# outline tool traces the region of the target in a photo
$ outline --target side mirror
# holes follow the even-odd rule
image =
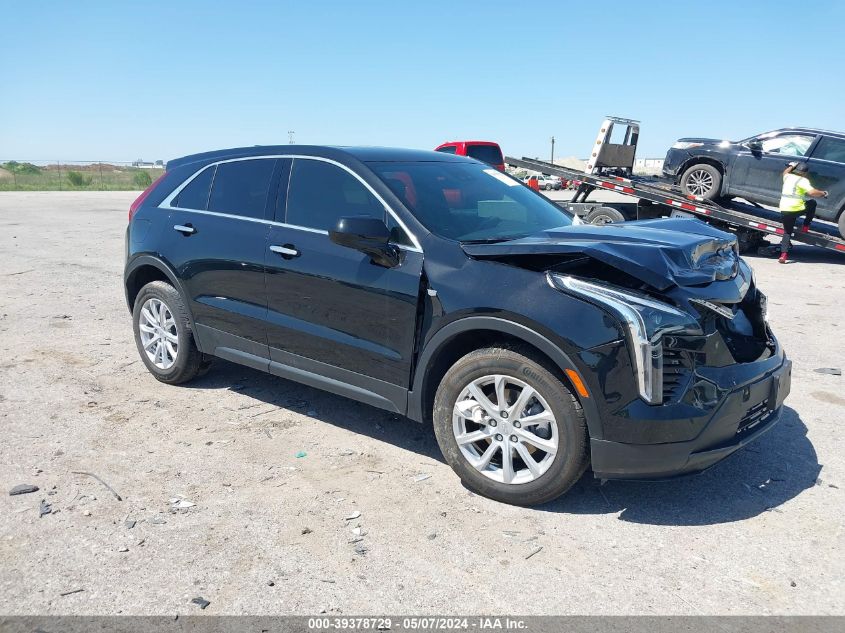
[[[369,255],[374,263],[388,268],[392,268],[400,263],[399,253],[398,249],[389,243],[390,233],[383,220],[367,216],[353,216],[351,217],[342,217],[334,229],[329,232],[329,237],[331,241],[339,245],[357,250]]]
[[[750,151],[755,152],[761,152],[763,149],[762,142],[758,139],[752,139],[748,141],[747,140],[746,145]]]

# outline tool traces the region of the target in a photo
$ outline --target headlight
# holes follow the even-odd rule
[[[699,142],[688,142],[678,141],[671,147],[674,149],[689,149],[703,146],[703,143]]]
[[[556,274],[549,274],[550,283],[559,289],[571,292],[591,302],[599,304],[617,317],[625,327],[630,337],[630,347],[636,374],[639,395],[650,404],[662,403],[663,377],[663,363],[662,336],[668,333],[677,332],[701,333],[700,326],[692,315],[669,304],[624,290],[588,282],[577,278]]]

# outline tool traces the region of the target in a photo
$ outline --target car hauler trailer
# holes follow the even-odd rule
[[[594,224],[669,216],[696,217],[717,227],[736,233],[741,251],[749,252],[767,244],[764,235],[783,235],[784,230],[779,213],[753,203],[722,199],[714,201],[686,195],[674,184],[659,178],[633,175],[633,166],[639,134],[639,121],[608,116],[602,124],[585,172],[534,159],[505,157],[506,164],[580,182],[571,201],[558,204]],[[815,220],[807,233],[796,231],[791,240],[835,251],[845,253],[845,240],[839,235],[838,226]],[[634,204],[616,206],[612,203],[587,201],[594,190],[607,190],[631,197]],[[620,144],[610,142],[614,125],[623,125],[627,128]]]

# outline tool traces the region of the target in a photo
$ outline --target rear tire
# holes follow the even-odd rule
[[[711,165],[703,163],[699,163],[691,166],[683,173],[680,182],[681,189],[685,194],[703,198],[707,200],[711,200],[719,197],[721,189],[722,175],[720,171],[715,167]]]
[[[448,371],[439,385],[434,402],[433,419],[436,438],[446,460],[469,489],[488,498],[515,505],[530,506],[548,502],[566,492],[581,476],[588,466],[587,431],[581,406],[568,389],[542,359],[535,358],[532,349],[495,347],[476,350],[457,361]],[[508,466],[505,462],[506,451],[511,455]],[[470,434],[478,439],[469,441]]]
[[[838,227],[840,235],[845,239],[845,207],[840,210],[840,214],[838,220]]]
[[[178,384],[186,382],[208,371],[211,362],[197,349],[190,326],[189,315],[179,292],[171,285],[163,281],[154,281],[144,286],[136,297],[133,312],[133,327],[137,349],[142,361],[150,372],[157,380],[169,384]]]
[[[601,225],[611,223],[617,223],[626,221],[626,217],[621,212],[614,208],[603,206],[594,209],[587,214],[586,221],[591,224]]]

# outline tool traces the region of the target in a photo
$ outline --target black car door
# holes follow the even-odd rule
[[[778,204],[782,188],[782,172],[790,161],[799,160],[808,153],[815,139],[813,135],[790,133],[786,133],[760,139],[762,146],[761,151],[753,151],[744,146],[737,156],[730,175],[730,195],[742,196],[757,202],[774,205]]]
[[[377,406],[404,412],[403,402],[409,385],[423,257],[420,249],[410,245],[408,234],[395,233],[402,262],[391,269],[375,264],[366,254],[331,242],[327,233],[341,217],[361,215],[391,219],[385,203],[359,178],[340,164],[314,158],[298,157],[293,159],[287,188],[281,186],[277,210],[277,223],[271,230],[265,255],[268,312],[267,321],[272,373],[298,379],[338,393],[350,394]]]
[[[816,198],[818,205],[817,214],[820,219],[831,220],[835,221],[845,199],[845,139],[828,136],[822,136],[812,150],[808,162],[808,178],[814,188],[829,191],[829,198]]]
[[[201,347],[204,351],[266,369],[268,355],[265,324],[267,310],[264,283],[264,256],[270,225],[266,215],[276,196],[269,193],[278,178],[275,172],[277,159],[257,158],[224,162],[207,167],[164,202],[170,210],[169,235],[162,253],[180,277],[189,301]]]

